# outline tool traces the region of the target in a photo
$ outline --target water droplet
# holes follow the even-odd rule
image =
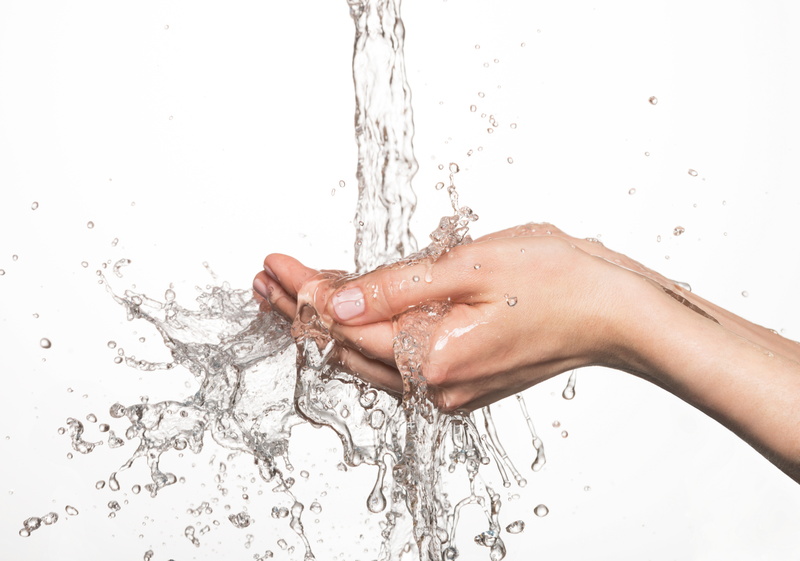
[[[650,156],[650,152],[646,151],[645,153],[644,151],[644,155],[647,157],[648,157]]]
[[[475,270],[479,270],[481,267],[481,265],[479,264],[475,264],[474,267]]]
[[[628,192],[629,195],[634,195],[636,192],[636,188],[630,188]]]
[[[484,98],[485,97],[485,93],[483,92],[478,92],[478,96],[481,98]]]
[[[309,507],[310,511],[316,514],[318,514],[322,511],[322,507],[319,502],[315,501],[314,502],[313,501]]]
[[[525,526],[525,522],[522,520],[518,520],[513,522],[506,527],[506,531],[510,534],[516,534],[520,533],[524,530]]]
[[[583,490],[586,492],[587,492],[591,491],[591,487],[587,485],[588,486],[584,486]]]
[[[42,338],[39,343],[41,348],[47,349],[51,348],[52,344],[50,340],[47,338]]]
[[[498,63],[500,62],[499,59],[495,58],[493,61],[494,63]]]
[[[516,305],[518,301],[518,300],[516,296],[510,296],[507,294],[504,295],[507,305],[511,307],[517,306]]]
[[[648,100],[651,105],[655,105],[658,103],[658,99],[654,96],[651,96]]]
[[[749,295],[748,291],[742,291],[741,294],[745,298],[749,296]]]
[[[679,236],[683,234],[685,232],[685,228],[684,228],[681,226],[676,226],[673,231],[673,235],[675,236]]]
[[[479,50],[480,49],[480,45],[478,44],[476,44],[475,47],[476,50]]]
[[[477,106],[473,104],[474,105],[470,105],[470,112],[476,112],[477,108]]]
[[[331,190],[331,196],[335,196],[336,192],[336,190],[337,189],[333,188]]]
[[[656,240],[656,241],[660,243],[661,241],[661,235],[657,235]]]
[[[31,205],[31,210],[32,210],[36,211],[34,210],[38,209],[39,205],[40,204],[36,201],[34,201]]]
[[[166,302],[172,302],[175,300],[176,294],[173,289],[167,289],[165,292],[164,297]]]
[[[527,45],[525,44],[527,43],[523,42],[519,45],[524,48]]]
[[[113,349],[117,346],[117,343],[115,341],[111,340],[107,342],[107,344],[108,348]]]
[[[440,190],[444,188],[445,185],[444,182],[437,182],[435,186],[436,191],[437,190]]]
[[[4,269],[0,269],[0,276],[4,276],[5,275],[5,271]]]
[[[517,124],[516,123],[512,123],[508,126],[510,126],[510,128],[515,129],[517,128]]]
[[[79,515],[79,511],[74,507],[70,505],[66,505],[65,508],[66,513],[71,516]]]
[[[487,133],[492,134],[494,131],[494,129],[490,127],[488,128],[487,129]]]
[[[567,438],[569,435],[568,431],[565,430],[561,432],[561,437],[563,438]]]
[[[418,275],[414,275],[412,278],[412,281],[415,282],[419,282],[420,278]]]
[[[350,413],[350,411],[349,409],[346,405],[341,407],[340,415],[344,418],[345,418],[349,417]]]
[[[512,157],[508,157],[507,160],[507,161],[509,164],[513,164],[514,161]]]
[[[93,229],[94,227],[94,223],[92,221],[88,221],[90,222],[87,222],[86,227],[89,229]]]
[[[83,268],[87,268],[88,266],[88,262],[84,261],[83,262],[82,260],[81,265]]]
[[[370,426],[375,430],[379,430],[383,425],[385,421],[386,416],[384,412],[380,409],[376,409],[370,414],[369,421]]]
[[[88,415],[87,413],[86,420],[89,422],[93,423],[97,422],[97,418],[95,414],[89,413]]]
[[[14,254],[13,256],[12,254],[12,260],[16,262],[18,259],[18,255]]]
[[[458,173],[460,170],[460,169],[457,163],[450,163],[449,166],[449,171],[454,174]]]
[[[170,29],[169,28],[169,25],[165,25],[164,28],[166,30]]]
[[[539,517],[543,517],[549,514],[549,510],[547,506],[543,504],[538,504],[534,509],[534,514]]]
[[[111,243],[112,248],[113,247],[117,246],[119,239],[118,238],[114,238]]]
[[[689,169],[688,172],[689,175],[693,177],[695,177],[699,174],[698,173],[697,171],[693,169]]]

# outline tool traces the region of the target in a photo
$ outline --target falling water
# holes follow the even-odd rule
[[[410,535],[422,560],[457,559],[456,535],[462,509],[473,505],[485,513],[487,528],[474,537],[474,543],[487,548],[490,560],[499,561],[506,553],[500,521],[501,498],[478,472],[493,458],[506,488],[512,485],[508,472],[519,487],[527,484],[501,444],[489,407],[483,409],[483,434],[472,414],[445,414],[432,404],[423,372],[431,329],[448,313],[451,304],[431,302],[394,318],[394,352],[404,387],[402,400],[376,389],[332,364],[333,342],[310,302],[300,299],[294,324],[276,313],[262,308],[248,290],[235,290],[225,283],[200,292],[194,310],[180,305],[171,287],[158,299],[130,290],[119,292],[100,269],[100,280],[131,321],[147,321],[158,331],[171,355],[171,361],[151,361],[126,354],[113,340],[107,344],[118,353],[114,361],[143,371],[186,369],[193,375],[196,387],[190,396],[161,401],[111,405],[109,415],[128,424],[121,439],[104,423],[98,426],[112,449],[134,441],[134,453],[108,477],[108,489],[117,493],[125,484],[126,471],[139,462],[146,463],[151,481],[142,488],[154,498],[179,480],[179,476],[162,468],[162,455],[187,450],[199,454],[209,435],[222,449],[250,456],[260,479],[285,498],[286,506],[272,508],[272,518],[283,519],[296,535],[306,561],[316,559],[303,522],[305,505],[297,499],[289,448],[294,427],[305,422],[332,429],[342,443],[342,467],[372,471],[376,483],[363,501],[368,512],[383,515],[379,559],[388,561],[408,554]],[[410,184],[417,167],[412,151],[413,121],[403,59],[404,29],[396,0],[348,1],[356,27],[353,72],[356,95],[355,130],[358,149],[359,200],[356,215],[356,268],[361,273],[392,262],[398,267],[424,260],[431,263],[458,244],[470,243],[469,224],[478,218],[469,207],[459,205],[454,179],[459,165],[450,163],[449,195],[454,214],[443,218],[431,236],[432,243],[418,253],[408,224],[416,202]],[[76,453],[89,454],[105,442],[86,440],[84,423],[71,416],[63,429]],[[520,395],[519,403],[532,435],[535,454],[532,470],[538,471],[544,463],[543,447]],[[25,519],[20,535],[27,536],[42,526],[56,522],[58,515]],[[254,518],[242,510],[226,517],[235,528],[249,528]],[[182,533],[197,548],[208,527],[187,526]],[[121,258],[110,269],[120,279],[131,261]],[[194,516],[213,511],[207,501],[187,511]],[[508,533],[522,532],[525,522],[520,519],[507,526]],[[221,490],[225,477],[225,462],[220,462],[216,482]],[[114,517],[121,506],[114,500],[108,502],[109,517]],[[308,510],[318,514],[322,507],[315,501]],[[282,538],[277,544],[291,553],[292,549]],[[509,306],[516,304],[516,296],[507,296]],[[107,485],[103,479],[95,484],[99,490]],[[134,495],[143,489],[134,484]]]

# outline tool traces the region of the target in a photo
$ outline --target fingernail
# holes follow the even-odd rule
[[[349,288],[339,292],[332,297],[333,308],[336,315],[339,320],[346,321],[361,315],[365,310],[365,303],[362,291],[358,288]]]
[[[267,275],[271,278],[277,282],[280,282],[276,275],[275,274],[268,265],[264,264],[264,270]]]
[[[256,292],[263,297],[266,298],[268,297],[267,289],[267,285],[263,280],[259,278],[255,278],[253,282],[253,287]]]

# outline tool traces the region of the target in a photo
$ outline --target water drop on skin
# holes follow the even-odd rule
[[[549,510],[547,506],[543,504],[538,504],[534,509],[534,514],[539,517],[543,517],[549,514]]]
[[[47,338],[42,338],[40,341],[40,347],[44,349],[50,349],[52,345],[51,341]]]
[[[506,302],[509,307],[513,307],[517,305],[518,300],[517,297],[506,294],[505,296]]]

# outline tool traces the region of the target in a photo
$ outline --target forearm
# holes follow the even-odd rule
[[[783,352],[787,347],[794,352],[793,343],[758,327],[717,307],[704,308],[721,323],[716,323],[690,310],[665,294],[660,294],[649,286],[640,286],[641,293],[630,297],[641,298],[647,308],[636,320],[635,334],[630,339],[631,371],[648,378],[713,417],[748,442],[791,477],[800,483],[800,363]]]

